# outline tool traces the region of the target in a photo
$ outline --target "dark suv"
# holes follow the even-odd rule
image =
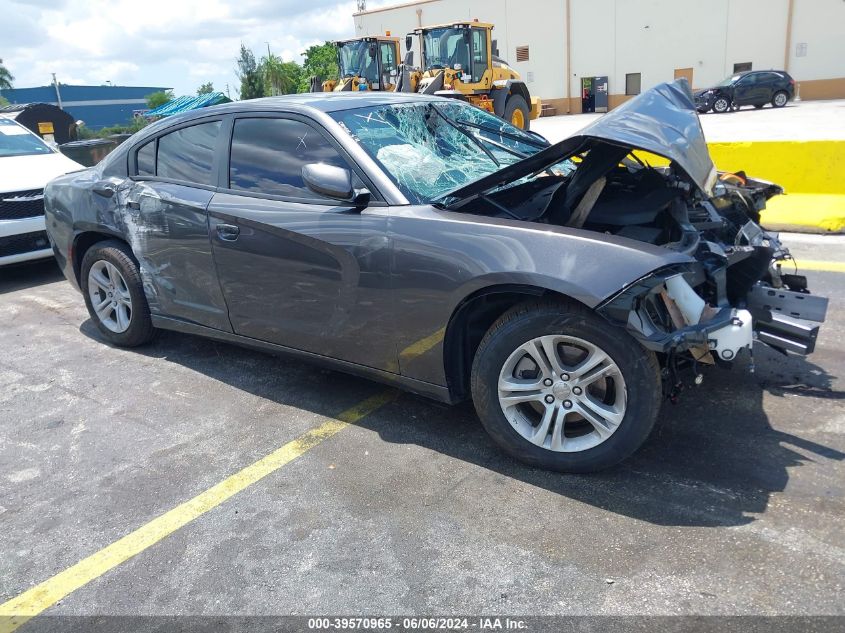
[[[747,105],[752,105],[758,109],[769,103],[774,107],[782,107],[794,97],[795,82],[789,74],[784,71],[751,71],[733,74],[712,88],[696,91],[695,96],[696,107],[700,113],[711,111],[721,113]]]

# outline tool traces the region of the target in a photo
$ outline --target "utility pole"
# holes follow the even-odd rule
[[[56,78],[56,73],[52,73],[53,82],[57,98],[57,104],[59,109],[63,109],[59,85]]]
[[[270,46],[268,41],[265,41],[265,42],[267,46],[268,55],[268,59],[270,59],[272,57],[270,49]]]

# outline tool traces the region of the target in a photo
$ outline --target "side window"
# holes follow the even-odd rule
[[[304,165],[312,163],[323,163],[349,169],[349,165],[321,133],[309,125],[292,119],[254,118],[250,119],[237,119],[234,126],[229,169],[229,185],[231,189],[288,197],[322,199],[320,195],[312,191],[304,184],[301,173]],[[353,183],[357,180],[353,175]]]
[[[384,42],[380,44],[380,52],[382,67],[386,73],[396,65],[394,44]]]
[[[184,128],[167,134],[159,138],[158,147],[156,176],[206,185],[216,184],[212,169],[214,150],[221,123],[216,121]]]
[[[155,176],[155,140],[153,140],[148,142],[137,151],[136,160],[137,169],[136,171],[138,176]]]
[[[472,83],[480,82],[484,73],[487,69],[487,33],[486,29],[472,28]]]

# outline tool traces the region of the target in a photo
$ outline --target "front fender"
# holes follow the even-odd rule
[[[577,229],[447,211],[428,206],[392,208],[389,223],[392,247],[395,312],[398,351],[426,349],[402,364],[402,374],[444,386],[442,337],[434,336],[445,327],[456,308],[468,297],[488,287],[509,285],[538,288],[567,296],[592,309],[650,272],[670,265],[691,262],[689,257],[667,249],[623,238]]]

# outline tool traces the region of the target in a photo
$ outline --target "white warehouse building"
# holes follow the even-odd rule
[[[416,27],[473,20],[495,24],[493,35],[501,57],[520,73],[531,91],[559,114],[582,112],[582,89],[607,90],[610,109],[649,87],[684,75],[696,89],[711,86],[733,73],[745,70],[786,70],[798,82],[801,99],[845,98],[845,0],[420,0],[354,13],[356,36],[390,33],[401,38]]]

